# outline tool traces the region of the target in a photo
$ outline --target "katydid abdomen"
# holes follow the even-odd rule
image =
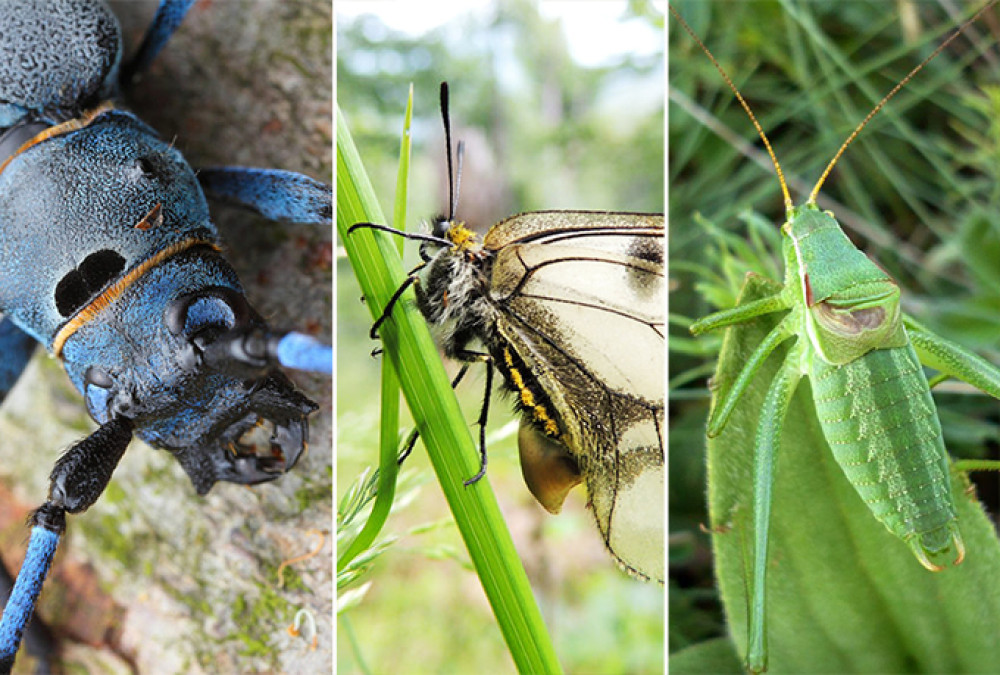
[[[809,206],[794,210],[786,224],[788,267],[797,270],[806,311],[801,329],[812,345],[809,372],[817,415],[835,459],[874,516],[909,546],[920,562],[930,570],[942,569],[932,558],[948,550],[954,541],[957,563],[964,555],[951,494],[948,461],[936,408],[925,375],[901,320],[898,285],[851,243],[831,214]]]
[[[964,555],[950,488],[949,468],[941,428],[926,378],[913,347],[907,346],[874,350],[843,365],[832,365],[815,356],[810,374],[814,403],[823,432],[837,462],[872,514],[893,533],[909,545],[922,564],[931,569],[941,569],[928,558],[947,551],[954,541],[959,559]]]

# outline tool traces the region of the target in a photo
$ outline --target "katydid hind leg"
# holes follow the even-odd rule
[[[939,377],[954,377],[967,383],[1000,400],[1000,370],[984,359],[957,344],[934,333],[908,317],[904,317],[909,337],[922,364],[937,369],[940,373]],[[952,470],[966,473],[976,471],[1000,471],[1000,461],[983,459],[960,459],[952,462]]]
[[[798,365],[798,349],[793,348],[778,371],[770,385],[761,409],[754,447],[753,472],[754,476],[753,497],[754,549],[752,564],[753,578],[751,588],[751,595],[747,658],[747,669],[756,674],[767,669],[766,625],[765,621],[766,575],[768,564],[768,546],[776,451],[780,444],[783,424],[801,375]]]

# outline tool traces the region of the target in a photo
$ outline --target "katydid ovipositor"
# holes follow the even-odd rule
[[[930,333],[899,311],[899,289],[890,277],[852,245],[833,216],[814,205],[825,173],[804,205],[794,208],[782,179],[787,215],[783,230],[785,286],[762,299],[708,316],[691,327],[696,333],[749,321],[770,314],[781,320],[746,358],[745,365],[728,390],[714,401],[708,435],[718,435],[747,387],[768,388],[754,446],[754,552],[751,564],[748,664],[753,671],[766,666],[764,615],[765,569],[774,563],[767,551],[774,454],[792,394],[803,374],[810,380],[813,402],[825,436],[846,475],[875,517],[907,544],[921,564],[936,570],[949,561],[961,562],[964,550],[950,485],[948,462],[933,401],[917,357],[944,374],[962,379],[994,396],[1000,397],[1000,371],[975,355]],[[788,349],[774,379],[769,382],[753,378],[767,357],[783,341]]]

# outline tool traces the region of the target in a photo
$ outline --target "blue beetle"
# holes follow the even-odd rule
[[[11,390],[38,341],[60,359],[100,429],[65,453],[53,471],[49,502],[34,515],[37,526],[59,533],[64,511],[81,512],[99,497],[133,434],[174,454],[200,494],[219,481],[253,484],[270,480],[292,467],[305,446],[308,414],[316,407],[276,369],[274,364],[305,365],[298,356],[281,355],[282,345],[248,303],[232,268],[221,255],[221,244],[201,190],[259,211],[271,219],[328,224],[331,214],[329,187],[303,176],[279,171],[219,169],[194,172],[173,145],[118,103],[121,82],[144,69],[171,35],[191,3],[164,1],[143,47],[132,63],[124,64],[117,20],[103,3],[78,0],[8,2],[0,18],[0,275],[0,354],[0,399]]]

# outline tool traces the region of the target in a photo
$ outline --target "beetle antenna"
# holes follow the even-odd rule
[[[751,109],[731,79],[714,56],[679,13],[672,4],[668,4],[671,12],[680,23],[687,33],[691,36],[704,52],[721,75],[750,119],[763,142],[777,173],[784,199],[786,211],[790,211],[794,206],[779,162],[766,135]]]
[[[874,116],[886,105],[889,100],[932,60],[936,57],[954,40],[960,35],[988,9],[996,4],[997,0],[991,0],[984,5],[945,40],[927,57],[907,74],[869,113],[850,135],[827,166],[809,196],[807,203],[814,204],[821,188],[826,179],[840,158],[849,146]]]

